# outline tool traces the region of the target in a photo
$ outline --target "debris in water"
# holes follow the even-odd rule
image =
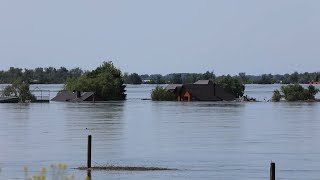
[[[177,169],[171,168],[153,167],[144,167],[126,166],[98,166],[89,168],[82,166],[75,169],[84,170],[102,170],[119,171],[164,171],[175,170],[179,170]]]

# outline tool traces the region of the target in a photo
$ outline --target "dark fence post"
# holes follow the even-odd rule
[[[91,180],[91,170],[87,170],[87,178],[85,179]]]
[[[270,168],[270,180],[275,180],[275,163],[271,161]]]
[[[91,167],[91,154],[92,140],[92,136],[90,135],[88,135],[88,142],[87,157],[87,168],[90,169]]]

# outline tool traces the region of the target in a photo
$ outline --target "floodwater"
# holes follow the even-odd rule
[[[30,174],[39,172],[41,167],[60,162],[68,164],[68,174],[73,173],[77,179],[84,179],[86,172],[78,170],[72,168],[86,165],[87,135],[91,134],[93,138],[92,165],[154,166],[176,168],[178,171],[146,171],[142,172],[116,171],[92,171],[92,180],[117,179],[131,179],[135,180],[164,179],[178,180],[189,179],[246,180],[268,179],[270,160],[276,162],[276,179],[297,180],[305,179],[312,180],[318,180],[320,176],[320,103],[304,103],[300,102],[292,103],[275,103],[262,101],[271,98],[272,92],[280,85],[247,85],[246,94],[257,98],[263,102],[248,103],[242,102],[156,102],[141,100],[150,97],[150,93],[154,86],[150,85],[127,85],[128,100],[123,102],[95,103],[65,103],[53,102],[41,104],[0,104],[0,179],[25,179],[22,166],[29,166]],[[62,86],[58,85],[38,85],[44,89],[51,89],[50,96],[53,97]]]

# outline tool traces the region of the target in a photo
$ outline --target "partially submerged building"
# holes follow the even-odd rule
[[[166,88],[166,90],[170,92],[175,92],[173,91],[177,88],[180,88],[184,85],[182,84],[169,84]]]
[[[99,96],[95,94],[97,93],[91,92],[82,92],[78,91],[70,92],[66,91],[62,91],[58,93],[57,96],[50,100],[53,101],[71,102],[90,102],[103,101],[103,99]]]
[[[0,103],[18,103],[19,102],[19,98],[17,97],[0,97]]]
[[[178,99],[178,101],[231,101],[235,100],[235,97],[231,94],[226,91],[221,87],[215,83],[209,80],[200,80],[192,84],[171,85],[168,85],[167,90],[168,91],[175,93]]]

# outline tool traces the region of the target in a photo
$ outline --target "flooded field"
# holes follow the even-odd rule
[[[0,179],[25,179],[22,166],[28,166],[30,174],[38,172],[41,167],[60,162],[68,165],[67,174],[75,173],[75,179],[85,179],[86,171],[72,169],[86,164],[87,135],[91,134],[93,138],[92,162],[94,166],[108,165],[125,166],[154,166],[180,169],[175,171],[92,171],[92,180],[117,179],[134,179],[138,180],[159,179],[182,179],[253,180],[269,178],[269,167],[271,159],[276,162],[277,179],[296,180],[306,179],[311,180],[318,180],[320,176],[320,103],[280,103],[264,102],[271,98],[273,90],[277,89],[280,85],[246,85],[246,94],[257,98],[263,102],[246,103],[232,102],[156,102],[140,100],[144,98],[150,98],[150,92],[156,86],[150,85],[129,85],[127,88],[128,100],[123,102],[93,103],[66,103],[54,102],[39,104],[0,104]],[[49,89],[52,98],[63,85],[38,85],[43,89]]]

